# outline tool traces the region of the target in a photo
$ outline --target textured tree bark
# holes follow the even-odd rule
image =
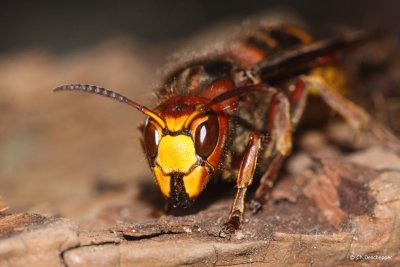
[[[83,220],[74,220],[27,213],[10,214],[3,211],[0,216],[0,266],[176,266],[189,265],[200,266],[235,265],[274,266],[295,265],[332,266],[353,264],[357,261],[369,265],[395,266],[400,264],[400,166],[400,158],[388,150],[372,148],[364,152],[353,154],[345,158],[334,158],[306,159],[308,167],[295,174],[286,174],[275,187],[271,200],[259,214],[253,215],[247,214],[246,221],[241,230],[231,236],[229,240],[219,237],[219,231],[229,211],[231,197],[218,199],[190,215],[180,216],[165,216],[151,219],[150,215],[140,212],[141,201],[131,202],[133,198],[141,198],[137,190],[124,187],[105,191],[89,202],[78,204],[75,208],[68,206],[77,217],[97,209],[95,214]],[[299,154],[296,159],[298,163],[304,155]],[[110,200],[115,202],[113,206],[107,206]],[[139,207],[129,208],[131,204]]]

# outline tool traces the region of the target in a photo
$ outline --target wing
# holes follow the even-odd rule
[[[335,53],[349,49],[365,42],[376,36],[376,34],[366,31],[360,31],[334,37],[334,38],[317,41],[302,45],[292,49],[283,50],[269,57],[250,66],[249,69],[254,75],[261,77],[264,81],[268,81],[285,78],[289,77],[289,76],[316,66],[326,63],[327,59]]]

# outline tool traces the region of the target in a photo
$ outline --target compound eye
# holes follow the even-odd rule
[[[196,130],[195,135],[195,146],[197,154],[203,157],[208,157],[213,151],[217,143],[219,135],[219,128],[218,117],[214,114],[209,114],[207,120],[199,125]]]
[[[147,156],[150,157],[155,157],[157,153],[159,141],[160,141],[161,135],[159,131],[157,129],[153,122],[152,123],[150,118],[146,124],[145,128],[144,129],[144,144],[146,151]]]

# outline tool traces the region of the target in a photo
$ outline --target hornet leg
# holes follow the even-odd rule
[[[265,156],[268,160],[268,168],[262,176],[260,180],[260,184],[256,191],[254,199],[251,201],[250,206],[252,212],[255,213],[260,210],[263,204],[267,199],[284,159],[291,153],[292,147],[292,136],[293,124],[297,124],[298,121],[304,108],[307,95],[305,92],[303,83],[296,83],[296,88],[290,97],[294,99],[293,104],[294,109],[291,113],[291,106],[287,97],[282,93],[278,93],[273,96],[270,107],[267,114],[266,121],[267,122],[266,127],[271,136],[271,140],[264,153]]]
[[[368,130],[387,145],[393,147],[397,150],[400,150],[400,141],[391,131],[391,130],[375,120],[371,118],[365,110],[354,103],[338,94],[328,83],[326,83],[322,77],[315,75],[309,76],[301,76],[301,78],[310,92],[319,95],[328,105],[332,109],[341,115],[348,123],[352,127],[357,130]]]
[[[251,185],[253,178],[254,172],[256,167],[258,155],[261,148],[261,134],[257,132],[254,132],[250,135],[250,139],[246,148],[243,154],[243,158],[240,167],[237,179],[237,191],[231,210],[228,220],[224,225],[220,234],[221,237],[225,237],[235,232],[235,230],[239,229],[241,223],[242,223],[245,206],[245,196],[247,189],[247,187]]]

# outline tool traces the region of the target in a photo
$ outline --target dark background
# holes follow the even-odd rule
[[[103,0],[95,1],[14,1],[2,2],[0,9],[0,52],[3,53],[33,47],[49,49],[55,52],[64,52],[89,46],[102,40],[115,36],[128,35],[145,42],[163,42],[180,38],[184,38],[204,29],[210,25],[229,19],[242,19],[267,9],[276,8],[287,8],[299,15],[314,28],[322,29],[327,25],[349,25],[353,27],[372,28],[378,27],[391,32],[398,32],[400,6],[398,1],[378,1],[374,0],[360,1],[327,1],[311,0],[305,1],[269,0],[240,0],[226,1],[204,0],[166,0],[107,1]]]

